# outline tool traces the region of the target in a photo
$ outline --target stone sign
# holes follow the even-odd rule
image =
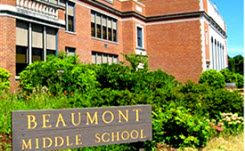
[[[93,146],[128,143],[133,142],[140,142],[152,139],[152,128],[151,105],[138,105],[136,106],[128,106],[112,107],[94,108],[72,109],[48,110],[18,111],[12,111],[12,150],[17,151],[26,150],[24,151],[41,150],[51,150],[62,149],[77,148]]]

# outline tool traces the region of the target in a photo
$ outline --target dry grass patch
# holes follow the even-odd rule
[[[234,136],[230,136],[226,138],[224,137],[220,137],[212,139],[207,145],[208,146],[204,148],[203,151],[244,151],[244,136],[243,138],[244,134],[242,132],[241,134]]]
[[[157,151],[244,151],[244,133],[241,133],[241,134],[234,136],[220,137],[214,138],[210,141],[208,143],[206,147],[202,149],[201,149],[185,148],[184,150],[178,149],[178,150],[167,146],[165,145],[159,145]]]

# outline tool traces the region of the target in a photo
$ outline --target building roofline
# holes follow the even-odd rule
[[[110,12],[123,18],[128,17],[135,17],[147,23],[147,22],[162,21],[178,19],[185,18],[201,17],[205,17],[205,19],[211,23],[223,36],[227,37],[226,33],[217,23],[217,22],[204,11],[191,12],[183,13],[171,14],[165,15],[153,16],[147,17],[138,13],[134,11],[122,12],[111,7],[107,5],[102,3],[95,0],[87,0],[83,2],[89,2],[89,3],[97,7],[99,7]]]

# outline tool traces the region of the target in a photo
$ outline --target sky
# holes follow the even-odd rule
[[[228,55],[231,57],[233,57],[240,54],[240,55],[244,56],[244,5],[243,0],[209,0],[216,5],[220,14],[224,20],[226,24],[227,34],[227,43]]]

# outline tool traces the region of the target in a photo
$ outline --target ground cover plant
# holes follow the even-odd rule
[[[238,120],[242,123],[237,122],[239,117],[243,116],[243,97],[236,91],[231,92],[226,90],[219,84],[224,82],[218,82],[217,86],[210,86],[209,82],[197,83],[189,81],[183,84],[178,81],[172,76],[160,70],[154,71],[150,71],[146,68],[142,70],[136,69],[135,61],[142,62],[138,59],[134,59],[132,55],[126,57],[129,63],[133,62],[130,67],[120,64],[114,64],[110,65],[106,64],[97,65],[91,64],[82,64],[77,61],[77,56],[68,56],[62,55],[58,57],[53,56],[48,58],[47,62],[36,62],[27,67],[20,75],[20,82],[19,93],[14,94],[4,91],[0,91],[0,142],[4,142],[11,141],[11,110],[51,109],[74,108],[112,106],[117,106],[143,104],[152,104],[153,130],[153,140],[145,143],[145,150],[155,150],[160,142],[176,148],[183,148],[187,147],[198,148],[203,148],[209,140],[216,136],[230,134],[234,135],[238,132],[241,132],[243,127],[243,119]],[[132,144],[114,145],[76,149],[84,151],[97,150],[136,150],[137,144],[131,143]],[[237,124],[232,125],[223,120],[225,115],[230,116],[230,120]],[[1,146],[1,150],[10,150],[11,146],[6,144]],[[217,75],[223,77],[222,73]],[[234,114],[234,120],[231,118]]]

